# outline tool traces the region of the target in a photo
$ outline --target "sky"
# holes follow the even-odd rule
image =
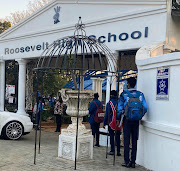
[[[0,19],[6,18],[4,17],[11,15],[9,14],[17,11],[22,11],[27,9],[27,7],[28,3],[32,0],[0,0]]]

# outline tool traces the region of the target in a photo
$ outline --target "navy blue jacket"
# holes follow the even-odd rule
[[[95,123],[94,118],[97,108],[95,104],[94,105],[93,101],[97,103],[96,104],[100,107],[101,103],[99,100],[94,98],[92,102],[90,103],[89,107],[88,111],[89,109],[89,113],[90,115],[88,119],[89,123],[91,124]],[[103,109],[103,106],[102,107]]]
[[[108,123],[108,114],[110,114],[109,119],[109,123],[111,123],[113,115],[112,109],[109,102],[106,104],[106,110],[104,120],[104,125],[107,125]],[[116,97],[112,97],[110,100],[113,104],[116,109],[117,99]]]

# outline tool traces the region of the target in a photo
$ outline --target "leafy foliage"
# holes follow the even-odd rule
[[[4,32],[6,30],[11,27],[11,23],[8,21],[6,21],[2,22],[4,21],[0,22],[0,34]]]
[[[15,61],[6,61],[6,84],[15,85],[17,84],[18,78],[18,63]]]
[[[27,6],[27,10],[17,11],[12,13],[4,19],[6,19],[6,20],[11,22],[13,26],[14,25],[18,23],[22,20],[31,15],[31,14],[35,12],[42,7],[47,4],[51,1],[53,0],[35,0],[33,1],[29,1],[29,2]]]
[[[6,84],[11,85],[15,85],[15,91],[16,95],[15,93],[14,97],[17,97],[18,87],[18,63],[15,61],[6,61]],[[11,112],[15,112],[15,111],[17,108],[17,103],[15,104],[9,104],[7,98],[5,101],[5,106],[7,110]]]
[[[51,94],[56,95],[61,88],[69,81],[69,78],[65,75],[57,74],[57,71],[55,75],[55,73],[51,73],[51,71],[47,72],[49,73],[39,73],[39,77],[38,82],[39,80],[38,86],[37,85],[37,75],[38,74],[34,73],[34,93],[37,90],[37,86],[38,88],[39,92],[44,96],[46,95],[47,96]]]
[[[70,80],[70,77],[60,74],[62,75],[55,73],[57,74],[52,73],[40,73],[39,76],[39,81],[38,88],[40,93],[44,96],[49,96],[50,94],[54,94],[55,97],[56,95],[61,88]],[[15,85],[15,95],[17,98],[18,84],[18,63],[15,61],[6,61],[6,84]],[[33,74],[33,85],[34,97],[34,101],[36,101],[37,82],[37,76],[35,72]],[[11,108],[12,107],[12,103],[11,105],[6,102],[6,106],[9,110],[9,107],[7,107],[8,104]],[[18,107],[15,105],[14,107],[13,105],[13,110]]]

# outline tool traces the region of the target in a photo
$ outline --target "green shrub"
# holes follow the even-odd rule
[[[47,121],[48,119],[52,120],[50,119],[54,119],[54,114],[53,110],[54,112],[53,108],[45,108],[42,112],[42,121]]]

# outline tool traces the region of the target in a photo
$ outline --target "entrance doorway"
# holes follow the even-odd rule
[[[5,92],[5,109],[11,112],[16,112],[18,107],[17,108],[18,100],[18,71],[19,73],[18,63],[16,61],[12,60],[7,60],[9,61],[5,61],[5,74],[6,72],[5,79],[5,83],[6,87]]]
[[[137,77],[138,72],[137,67],[135,61],[135,57],[137,52],[137,48],[136,50],[120,51],[119,52],[119,57],[120,61],[118,61],[118,65],[120,66],[121,77],[120,82],[123,82],[123,89],[126,89],[126,79],[130,77]],[[121,90],[122,92],[122,88],[120,88]]]
[[[135,56],[137,52],[137,50],[130,50],[128,51],[119,51],[120,61],[120,71],[136,70],[137,70],[137,67],[135,63]]]

